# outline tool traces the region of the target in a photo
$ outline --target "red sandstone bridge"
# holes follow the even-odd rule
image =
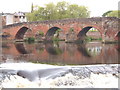
[[[48,39],[53,36],[54,36],[55,32],[59,29],[61,30],[60,34],[60,38],[62,39],[66,39],[66,36],[69,32],[71,28],[73,29],[75,33],[74,38],[77,40],[79,40],[85,36],[88,31],[92,28],[96,28],[99,31],[103,41],[113,41],[118,40],[119,36],[120,38],[120,33],[119,26],[120,26],[118,22],[120,21],[120,19],[113,17],[95,17],[91,18],[83,18],[69,19],[59,20],[43,21],[30,22],[26,22],[14,24],[9,25],[5,26],[3,26],[3,33],[9,33],[9,37],[6,39],[15,40],[23,39],[29,32],[32,37],[35,37],[36,35],[39,31],[44,33],[44,37]]]

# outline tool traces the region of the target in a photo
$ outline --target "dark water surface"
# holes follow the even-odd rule
[[[63,42],[53,43],[34,43],[30,44],[26,43],[12,43],[8,42],[10,43],[2,43],[2,60],[0,61],[1,63],[10,62],[14,63],[23,62],[41,63],[47,64],[64,65],[83,65],[100,64],[119,64],[119,59],[118,57],[120,53],[120,45],[116,44],[103,44],[99,42],[91,42],[83,44],[67,43]]]

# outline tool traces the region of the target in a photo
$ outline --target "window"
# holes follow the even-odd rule
[[[13,16],[16,18],[18,18],[18,16]]]

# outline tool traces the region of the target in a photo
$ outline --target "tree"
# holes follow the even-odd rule
[[[34,7],[32,2],[31,8],[31,12],[32,14],[33,10]]]
[[[58,2],[57,5],[56,5],[52,3],[46,4],[45,7],[35,6],[33,8],[32,12],[27,14],[27,16],[26,14],[28,20],[31,21],[35,21],[50,20],[64,19],[67,18],[78,18],[89,17],[90,12],[89,12],[87,7],[83,6],[80,6],[76,4],[71,4],[71,5],[68,3],[64,1],[60,2]]]
[[[45,17],[44,20],[52,20],[56,19],[57,15],[55,14],[57,14],[57,10],[55,5],[52,3],[48,3],[50,4],[46,4],[46,6],[43,12],[44,12]]]
[[[68,13],[66,14],[70,15],[67,17],[72,18],[80,18],[89,17],[89,10],[88,12],[87,7],[83,6],[79,6],[75,4],[71,4],[73,5],[69,5],[68,9]]]
[[[111,10],[106,12],[102,15],[103,17],[107,16],[108,12],[109,13],[113,11]]]
[[[120,18],[120,11],[119,10],[115,10],[113,11],[109,11],[103,14],[103,16],[108,17],[115,17]]]
[[[26,16],[29,22],[30,21],[39,21],[44,20],[45,16],[43,11],[45,11],[43,7],[35,6],[34,7],[32,13],[27,13]]]
[[[69,4],[67,2],[63,1],[62,2],[58,2],[56,6],[57,10],[57,15],[58,15],[57,19],[61,19],[68,18],[68,16],[67,12]]]

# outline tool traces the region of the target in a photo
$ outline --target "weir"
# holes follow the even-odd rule
[[[81,66],[48,66],[47,64],[47,68],[41,68],[41,64],[31,64],[23,63],[25,64],[21,64],[22,68],[21,67],[13,68],[9,68],[10,66],[10,64],[6,65],[0,65],[0,73],[2,81],[7,84],[8,83],[4,81],[8,78],[13,78],[7,81],[12,83],[12,80],[16,80],[20,78],[23,79],[23,85],[24,87],[26,86],[27,88],[27,83],[32,84],[33,84],[31,87],[33,86],[34,87],[34,83],[40,87],[47,81],[49,85],[46,85],[46,87],[49,87],[50,84],[51,85],[55,86],[53,87],[65,86],[72,85],[72,87],[76,87],[77,86],[77,82],[75,81],[79,81],[80,85],[78,83],[79,87],[98,87],[96,83],[98,83],[98,80],[97,82],[93,81],[92,77],[93,79],[96,75],[99,78],[100,75],[104,75],[102,77],[104,77],[104,82],[105,82],[108,82],[107,78],[111,78],[111,76],[115,78],[111,80],[114,81],[116,77],[117,78],[120,78],[118,75],[119,72],[120,74],[120,70],[119,70],[117,65],[99,65]],[[106,84],[106,88],[107,87],[112,87],[117,88],[115,84],[111,86],[109,86],[110,84],[107,85],[107,83]],[[82,81],[89,78],[89,80],[85,82],[80,83],[80,81]],[[22,83],[18,82],[16,82],[16,86],[17,85],[21,84],[22,86]],[[30,70],[29,67],[27,67],[25,66],[29,66],[33,68],[35,68]],[[88,83],[84,86],[80,86],[84,83]],[[51,80],[54,82],[51,82],[52,84],[49,83],[50,79]],[[14,66],[19,65],[17,64],[13,64]],[[91,82],[95,84],[90,84],[90,82]],[[25,80],[24,79],[27,79],[28,81]],[[101,82],[99,81],[99,83],[103,83]],[[26,84],[24,84],[25,83],[26,81]],[[101,79],[102,82],[102,78]],[[42,81],[43,79],[44,81]],[[61,81],[62,79],[62,83]],[[43,64],[42,65],[43,67]],[[4,77],[5,76],[7,77]],[[109,80],[110,82],[110,79]],[[4,87],[4,84],[3,85]]]

